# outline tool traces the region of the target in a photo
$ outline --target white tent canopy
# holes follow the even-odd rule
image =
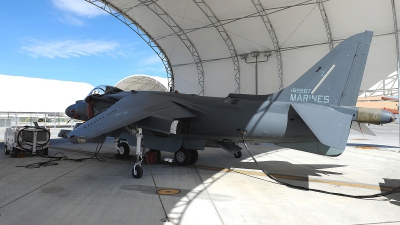
[[[154,76],[150,76],[142,74],[136,74],[127,77],[118,82],[115,86],[125,91],[135,90],[138,91],[167,91],[168,86],[168,82],[167,78],[165,78]]]
[[[397,57],[395,27],[398,19],[394,19],[400,9],[400,0],[266,0],[181,0],[177,1],[163,0],[153,1],[135,0],[85,0],[101,7],[131,27],[160,57],[164,64],[172,85],[181,92],[212,96],[224,96],[232,92],[255,94],[257,80],[258,94],[271,93],[289,85],[341,41],[348,37],[366,30],[374,31],[374,36],[361,89],[367,89],[397,69]],[[256,79],[256,61],[257,59],[258,76]]]
[[[94,87],[90,84],[78,82],[64,81],[18,76],[0,75],[0,84],[3,84],[0,89],[0,96],[2,96],[2,100],[0,106],[0,112],[64,112],[66,107],[76,102],[76,100],[82,100]]]
[[[362,93],[359,97],[376,96],[398,96],[398,76],[397,71],[395,71],[384,79],[378,82],[370,88]]]

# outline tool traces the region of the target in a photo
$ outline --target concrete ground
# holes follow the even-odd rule
[[[13,158],[0,153],[0,225],[29,224],[94,224],[236,224],[400,224],[400,193],[378,198],[357,199],[295,189],[278,184],[264,175],[245,150],[241,159],[235,158],[230,154],[220,149],[208,148],[204,151],[199,151],[199,159],[194,167],[181,167],[171,163],[144,165],[144,176],[140,179],[132,178],[131,171],[134,160],[114,158],[115,151],[113,141],[108,139],[98,156],[104,160],[90,159],[79,161],[64,160],[55,165],[37,167],[36,163],[48,160],[38,156],[27,156],[23,158]],[[368,195],[384,192],[400,186],[399,126],[394,124],[382,126],[369,126],[378,136],[365,136],[356,132],[351,132],[346,150],[341,156],[335,158],[316,155],[270,145],[248,145],[251,151],[263,168],[285,182],[305,187],[353,195]],[[52,129],[50,155],[61,153],[72,159],[92,157],[96,145],[91,144],[70,144],[64,139],[57,138],[58,129]],[[162,152],[162,158],[173,158],[173,154]],[[155,192],[161,189],[168,189],[161,191],[160,198]],[[4,137],[0,129],[0,138]],[[0,141],[0,147],[5,146]]]

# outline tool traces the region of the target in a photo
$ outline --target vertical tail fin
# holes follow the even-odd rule
[[[346,39],[326,55],[297,80],[289,86],[281,91],[274,94],[274,100],[296,102],[306,102],[327,105],[339,105],[354,106],[356,103],[365,67],[373,32],[369,31],[363,33],[357,34]]]

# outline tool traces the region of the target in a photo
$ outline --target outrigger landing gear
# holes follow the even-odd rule
[[[242,153],[243,152],[239,151],[235,153],[234,154],[235,158],[241,158],[242,157]]]
[[[129,126],[126,127],[126,128],[131,134],[135,136],[137,140],[136,151],[136,161],[132,169],[132,176],[137,179],[141,178],[143,175],[143,170],[141,164],[143,160],[143,154],[141,141],[142,137],[143,139],[142,128],[138,128],[135,130],[134,130]]]
[[[114,143],[115,143],[115,147],[117,150],[116,156],[126,158],[128,158],[130,153],[130,148],[127,142],[120,142],[122,141],[118,138],[115,138]]]

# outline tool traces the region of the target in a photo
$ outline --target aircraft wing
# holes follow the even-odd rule
[[[170,134],[169,133],[170,127],[172,122],[177,119],[195,117],[197,116],[187,109],[173,102],[171,97],[152,94],[148,92],[139,92],[137,93],[133,93],[121,99],[105,111],[96,116],[69,133],[68,137],[70,138],[75,137],[87,139],[91,139],[106,134],[134,123],[138,124],[142,127],[147,129]]]

